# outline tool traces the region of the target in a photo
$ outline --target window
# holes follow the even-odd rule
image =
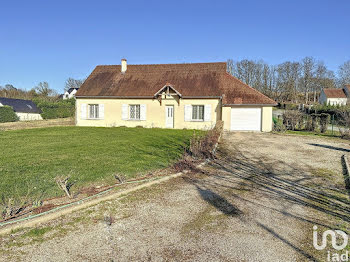
[[[129,108],[129,119],[134,120],[140,120],[140,105],[130,105]]]
[[[192,120],[199,120],[204,121],[204,105],[193,105],[192,108]]]
[[[98,119],[99,117],[99,105],[97,104],[91,104],[93,105],[89,105],[89,118],[92,119]]]

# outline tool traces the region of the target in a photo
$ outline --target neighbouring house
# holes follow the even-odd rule
[[[41,114],[41,110],[35,105],[35,103],[30,100],[15,99],[9,98],[1,98],[0,96],[0,106],[8,106],[12,107],[14,111],[19,118],[20,122],[21,121],[42,120]]]
[[[63,95],[63,97],[62,97],[64,100],[74,98],[75,96],[75,95],[79,89],[80,88],[69,88]]]
[[[321,92],[319,100],[320,104],[335,105],[346,105],[348,102],[349,97],[350,99],[350,85],[345,85],[344,88],[331,88],[323,89]]]
[[[208,129],[213,127],[218,120],[224,120],[224,130],[255,131],[272,131],[272,107],[276,105],[276,102],[227,73],[226,62],[207,63],[171,64],[127,65],[127,61],[123,59],[120,65],[105,65],[97,66],[80,88],[76,95],[76,126],[110,126],[174,128],[179,129]]]

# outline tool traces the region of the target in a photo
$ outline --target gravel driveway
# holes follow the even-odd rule
[[[220,145],[218,157],[201,170],[137,192],[116,200],[107,202],[43,226],[42,231],[24,230],[3,238],[1,243],[2,260],[43,261],[309,261],[325,261],[325,253],[315,250],[312,246],[312,228],[315,224],[321,229],[340,227],[344,230],[349,230],[349,201],[342,174],[341,156],[350,152],[349,144],[343,140],[258,133],[226,133]]]

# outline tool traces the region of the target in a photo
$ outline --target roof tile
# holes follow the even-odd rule
[[[97,66],[95,69],[83,84],[76,94],[77,97],[141,97],[150,98],[168,83],[181,94],[183,98],[190,97],[220,97],[225,94],[224,104],[277,104],[273,100],[269,98],[230,75],[226,71],[226,62],[218,62],[216,63],[171,64],[139,65],[128,65],[126,73],[121,74],[121,65]]]

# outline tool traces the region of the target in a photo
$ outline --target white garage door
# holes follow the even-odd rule
[[[231,108],[231,130],[236,131],[261,131],[261,108]]]

